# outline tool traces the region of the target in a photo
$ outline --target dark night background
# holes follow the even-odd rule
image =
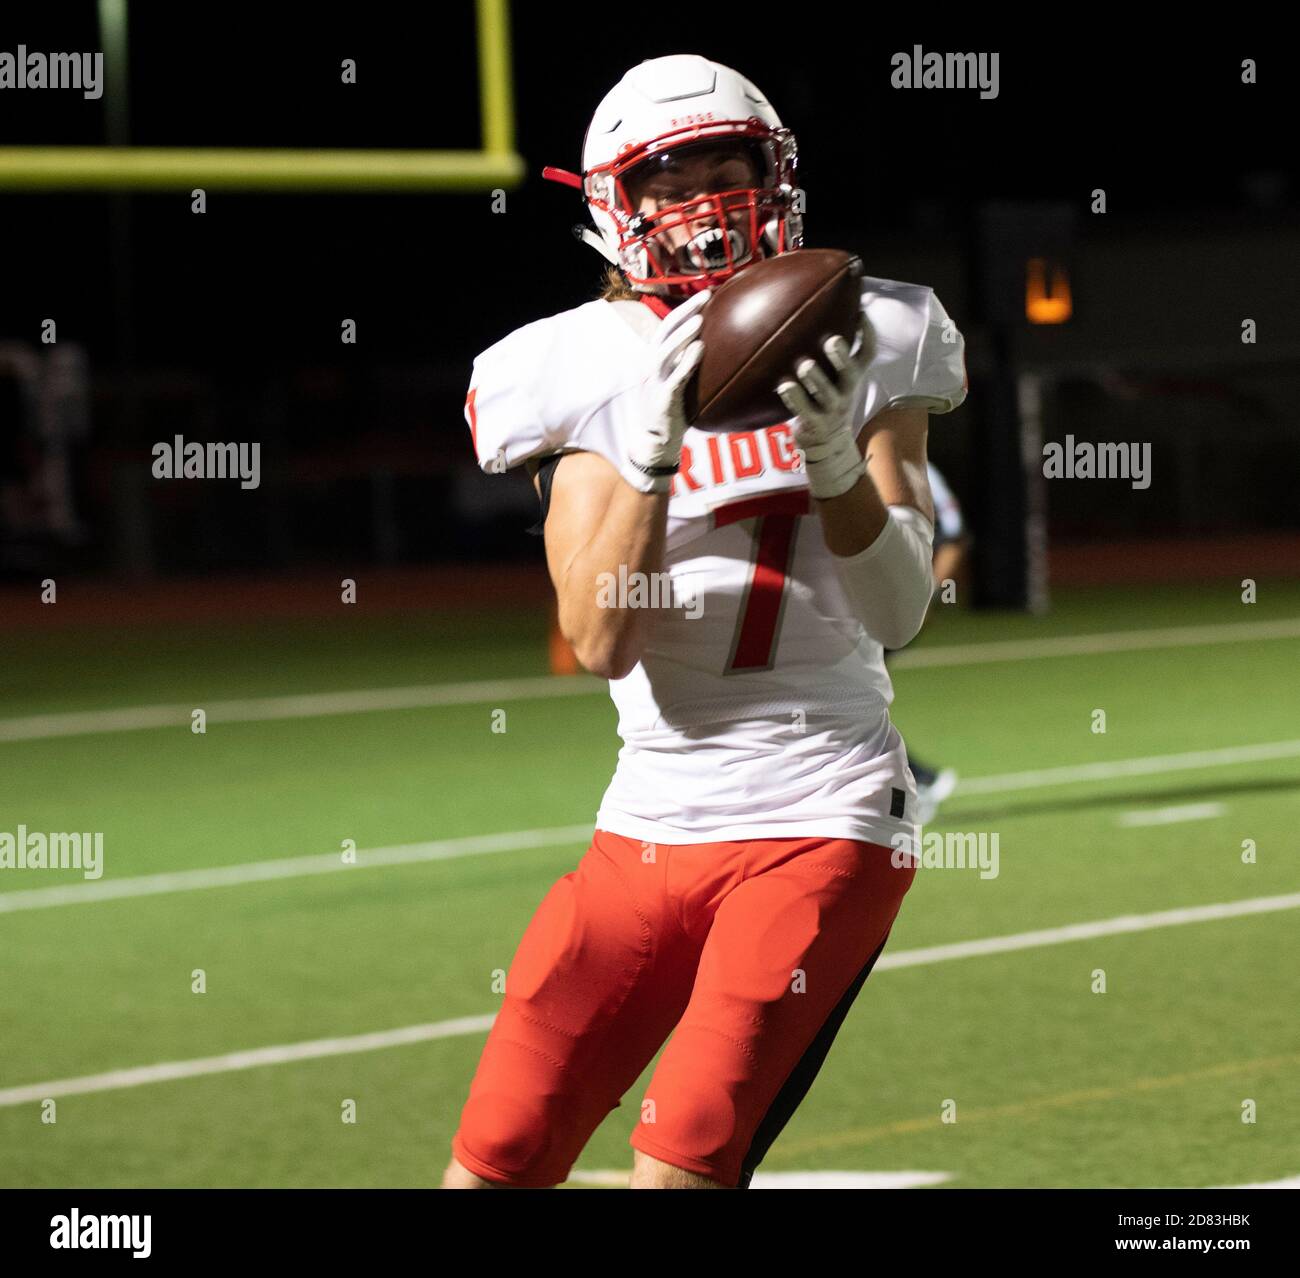
[[[56,317],[60,339],[85,345],[94,379],[90,434],[75,454],[76,505],[85,535],[57,545],[10,531],[0,564],[11,575],[56,566],[128,577],[227,569],[283,569],[344,556],[388,564],[536,557],[530,492],[521,478],[478,475],[460,410],[474,355],[522,323],[587,301],[599,288],[604,263],[569,235],[582,210],[574,192],[539,179],[543,163],[577,169],[583,133],[596,103],[632,63],[666,53],[696,51],[739,68],[762,88],[798,137],[808,245],[854,249],[873,275],[931,283],[967,337],[973,395],[955,415],[933,421],[931,454],[965,498],[976,528],[993,517],[972,460],[993,426],[980,387],[1000,356],[986,324],[993,304],[979,280],[978,210],[989,200],[1067,201],[1078,213],[1071,258],[1077,316],[1062,329],[1011,335],[1018,360],[1053,372],[1044,407],[1044,438],[1152,439],[1158,482],[1142,494],[1124,486],[1054,484],[1049,522],[1054,543],[1298,530],[1300,331],[1292,302],[1300,258],[1300,190],[1294,165],[1292,72],[1276,35],[1194,25],[1142,37],[1092,11],[1042,11],[1041,24],[880,14],[871,7],[754,6],[633,10],[515,3],[512,16],[517,145],[529,174],[498,215],[486,195],[208,194],[208,213],[191,214],[188,189],[172,195],[0,194],[6,246],[0,297],[0,341],[37,342],[42,319]],[[130,140],[134,145],[477,148],[479,124],[473,5],[200,6],[135,3],[130,8]],[[0,144],[102,144],[106,104],[69,91],[0,94]],[[149,446],[179,433],[189,439],[262,440],[263,486],[161,484],[148,476]],[[912,48],[999,52],[1000,95],[891,88],[890,55]],[[99,49],[93,3],[7,8],[0,20],[0,49]],[[0,422],[11,479],[32,456],[12,413]],[[1241,85],[1240,60],[1258,59],[1260,85]],[[1239,343],[1242,318],[1259,322],[1258,346]],[[358,84],[339,83],[342,58],[358,60]],[[358,345],[339,342],[343,317],[358,321]],[[1106,189],[1109,212],[1089,213],[1092,188]]]

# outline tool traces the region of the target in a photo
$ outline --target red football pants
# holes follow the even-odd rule
[[[891,848],[847,839],[797,838],[682,845],[648,844],[599,830],[577,868],[557,881],[536,910],[509,969],[504,1001],[486,1042],[452,1146],[461,1165],[489,1181],[519,1187],[547,1187],[565,1181],[584,1144],[673,1033],[645,1093],[631,1145],[660,1160],[737,1187],[747,1187],[754,1169],[807,1092],[846,1013],[882,950],[916,869],[910,859],[895,867]]]

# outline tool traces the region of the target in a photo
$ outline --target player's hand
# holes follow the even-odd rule
[[[803,359],[795,369],[797,380],[782,381],[775,390],[791,415],[791,427],[803,460],[813,497],[823,501],[853,488],[866,469],[856,440],[861,422],[856,420],[859,393],[875,351],[874,332],[865,315],[861,316],[853,348],[841,335],[833,336],[822,346],[828,360],[837,372],[834,379],[828,376],[814,359]]]
[[[682,441],[686,427],[684,400],[687,382],[696,369],[704,349],[697,337],[703,321],[700,312],[711,294],[705,289],[680,304],[662,320],[653,345],[653,371],[642,385],[638,403],[638,430],[629,447],[629,465],[623,469],[623,477],[642,493],[667,493],[680,462]]]
[[[776,392],[792,415],[791,423],[797,442],[812,444],[823,443],[838,431],[858,424],[850,420],[857,396],[874,354],[874,333],[864,313],[860,318],[853,349],[839,334],[824,342],[823,351],[837,374],[832,380],[815,360],[808,358],[801,361],[794,371],[798,380],[786,380],[778,385]]]

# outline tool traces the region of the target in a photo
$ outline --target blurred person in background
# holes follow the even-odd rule
[[[0,529],[4,536],[6,565],[27,568],[40,546],[81,544],[87,535],[75,511],[76,448],[87,439],[90,429],[90,390],[86,350],[77,343],[56,343],[41,353],[27,342],[0,342]]]
[[[43,452],[37,481],[42,503],[44,531],[58,543],[68,545],[79,543],[85,539],[85,530],[75,511],[75,479],[77,448],[90,436],[90,406],[89,362],[85,348],[76,342],[60,342],[48,348],[40,380],[35,421],[36,433]]]
[[[953,582],[952,600],[960,600],[972,538],[966,528],[961,508],[945,480],[933,463],[926,462],[936,518],[934,527],[933,558],[934,598],[943,597],[945,583]],[[936,768],[920,761],[909,745],[908,750],[909,768],[916,784],[918,800],[918,821],[923,825],[935,820],[940,805],[956,788],[958,775],[953,768]]]
[[[35,349],[26,342],[0,341],[0,567],[23,567],[21,560],[39,527],[40,505],[36,480],[40,458],[31,427],[35,417],[41,364]]]

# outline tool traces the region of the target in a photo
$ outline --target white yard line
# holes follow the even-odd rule
[[[952,1174],[945,1172],[907,1171],[863,1172],[833,1170],[829,1171],[812,1171],[766,1172],[756,1171],[751,1182],[751,1189],[785,1190],[790,1189],[844,1189],[867,1190],[922,1188],[942,1184],[952,1179]]]
[[[587,845],[593,832],[591,824],[492,834],[357,850],[355,864],[344,863],[341,852],[303,856],[225,866],[201,868],[0,893],[0,914],[13,911],[56,907],[316,875],[451,859],[467,856],[573,844]]]
[[[0,1090],[0,1107],[9,1107],[44,1100],[134,1087],[228,1072],[371,1051],[451,1037],[484,1033],[492,1026],[493,1013],[340,1038],[332,1038],[232,1052],[216,1056],[116,1070],[100,1074]]]
[[[1118,825],[1127,828],[1139,828],[1215,818],[1224,814],[1226,805],[1217,801],[1149,809],[1133,810],[1119,814]]]
[[[507,701],[600,694],[606,683],[588,675],[534,677],[201,702],[197,704],[148,705],[91,711],[58,713],[0,719],[0,743],[162,728],[188,728],[192,711],[201,705],[209,723],[242,723],[467,705],[498,705]],[[1300,617],[1268,621],[1154,629],[923,648],[901,652],[890,659],[892,670],[949,667],[1056,657],[1086,656],[1133,651],[1294,638],[1300,638]]]
[[[487,1032],[494,1018],[488,1014],[350,1036],[259,1048],[192,1060],[168,1062],[111,1071],[95,1075],[25,1085],[0,1090],[0,1108],[38,1102],[44,1099],[101,1092],[252,1068],[376,1050]],[[1300,892],[1284,896],[1267,897],[1116,918],[973,941],[884,954],[876,964],[875,971],[912,967],[1187,924],[1300,908]]]
[[[764,1172],[760,1170],[754,1173],[750,1189],[902,1189],[934,1186],[952,1180],[952,1173],[921,1171],[895,1171],[873,1172],[833,1170],[823,1171]],[[630,1170],[584,1170],[574,1169],[565,1183],[607,1188],[629,1188]]]
[[[379,867],[452,859],[464,856],[515,851],[572,844],[585,847],[593,833],[591,825],[571,825],[357,850],[355,864],[345,864],[337,852],[105,880],[86,881],[47,887],[0,892],[0,913],[91,903]],[[959,783],[954,798],[1017,792],[1028,789],[1300,757],[1300,739],[1211,750],[1051,768],[965,779]]]
[[[1280,741],[1083,764],[1069,765],[959,780],[954,798],[1092,781],[1118,779],[1300,757],[1300,739]]]
[[[172,727],[189,727],[193,710],[202,707],[209,724],[253,722],[477,704],[495,705],[510,700],[585,695],[604,691],[604,682],[588,675],[564,677],[542,676],[502,680],[453,683],[178,704],[142,706],[105,710],[38,715],[0,720],[0,743],[5,742]]]
[[[991,642],[972,645],[921,647],[906,650],[890,658],[891,669],[955,666],[1067,656],[1102,655],[1113,653],[1291,638],[1300,638],[1300,617],[1262,621],[1179,627],[1160,627],[1151,629]]]
[[[992,955],[1189,924],[1208,922],[1300,908],[1299,893],[1257,898],[1136,915],[1131,915],[1016,934],[883,954],[873,970],[879,971],[927,965],[938,962]]]
[[[1216,1188],[1249,1189],[1300,1189],[1300,1175],[1299,1175],[1268,1182],[1260,1182],[1231,1186],[1221,1186]]]

